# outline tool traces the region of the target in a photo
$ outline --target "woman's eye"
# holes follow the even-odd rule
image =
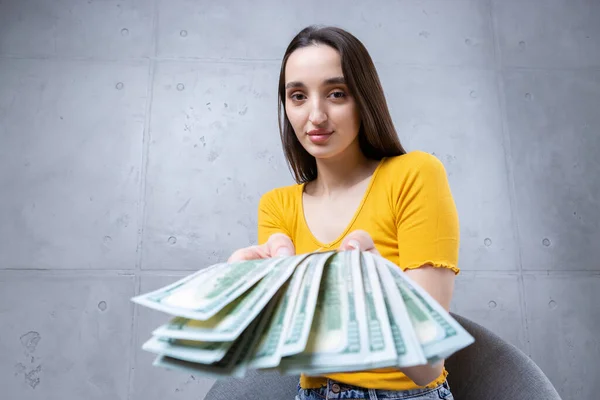
[[[331,93],[332,96],[337,99],[345,97],[345,93],[341,91],[336,91]]]
[[[304,95],[299,93],[295,93],[290,96],[292,100],[299,101],[303,100],[304,96]]]

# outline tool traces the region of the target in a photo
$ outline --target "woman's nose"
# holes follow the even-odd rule
[[[314,125],[320,125],[327,121],[327,114],[322,105],[321,102],[317,101],[312,104],[312,108],[309,117],[310,122]]]

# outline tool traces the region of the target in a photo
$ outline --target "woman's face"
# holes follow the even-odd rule
[[[329,158],[338,155],[353,146],[359,147],[357,138],[360,126],[360,116],[354,99],[350,94],[347,86],[344,81],[340,56],[336,50],[328,46],[320,44],[298,49],[289,56],[285,69],[286,98],[285,103],[287,116],[299,141],[309,154],[317,158]]]

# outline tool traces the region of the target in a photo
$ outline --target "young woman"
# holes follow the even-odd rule
[[[395,263],[448,310],[453,292],[455,276],[458,272],[459,226],[456,209],[443,164],[432,155],[421,151],[405,152],[398,139],[375,67],[368,52],[359,40],[344,30],[328,27],[308,27],[300,32],[291,42],[283,58],[279,84],[280,133],[286,158],[298,184],[271,190],[263,195],[259,203],[258,220],[258,245],[240,249],[232,254],[230,261],[335,249],[344,250],[355,248],[376,253]],[[317,378],[301,375],[298,398],[302,400],[331,398],[366,399],[453,399],[446,380],[447,373],[442,363],[434,366],[425,365],[398,370],[390,368],[348,373],[337,373]]]

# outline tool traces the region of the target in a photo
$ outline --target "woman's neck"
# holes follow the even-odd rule
[[[325,159],[316,159],[318,175],[317,178],[308,185],[307,191],[314,196],[318,196],[331,197],[352,187],[370,177],[378,165],[377,161],[369,159],[364,155],[358,146],[355,148],[348,148],[346,152],[337,156]]]

